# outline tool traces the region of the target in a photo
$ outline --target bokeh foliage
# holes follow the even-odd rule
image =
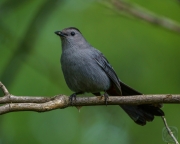
[[[95,47],[102,51],[116,71],[120,79],[134,88],[146,94],[180,93],[180,35],[160,27],[158,27],[135,18],[120,14],[104,5],[93,0],[86,1],[80,0],[31,0],[27,1],[21,0],[0,0],[0,7],[0,80],[6,85],[10,92],[15,95],[44,96],[52,96],[58,94],[64,94],[69,95],[72,93],[65,84],[61,70],[59,60],[61,52],[60,40],[53,32],[71,26],[79,28],[88,41]],[[41,144],[58,143],[97,144],[101,143],[106,144],[128,143],[139,144],[144,143],[148,144],[155,143],[163,143],[162,136],[163,123],[161,119],[157,117],[153,122],[143,127],[137,125],[117,106],[103,106],[99,107],[82,107],[80,114],[76,108],[70,108],[43,113],[25,112],[11,113],[0,116],[0,143],[7,144],[15,144],[34,143]],[[155,13],[170,18],[180,23],[180,4],[178,1],[168,0],[147,1],[141,0],[132,0],[130,1],[150,10]],[[163,109],[166,113],[166,117],[170,126],[174,126],[180,129],[180,120],[179,105],[164,105]]]

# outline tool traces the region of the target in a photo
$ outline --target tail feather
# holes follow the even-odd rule
[[[164,116],[164,112],[158,107],[156,107],[152,105],[139,105],[140,108],[147,112],[151,113],[156,116]]]
[[[153,121],[155,115],[156,116],[164,116],[164,112],[158,107],[156,107],[150,104],[144,104],[142,105],[120,105],[122,108],[134,121],[136,123],[143,126],[144,125],[146,124],[146,121]],[[143,94],[133,89],[125,84],[121,82],[120,81],[122,93],[123,96],[140,95],[142,95]],[[112,89],[111,87],[107,92],[109,95],[114,96],[118,95],[117,91],[113,88],[114,87],[112,84]]]
[[[154,117],[154,115],[144,112],[141,108],[140,110],[138,106],[126,105],[120,105],[123,110],[138,124],[141,125],[145,125],[146,123],[146,121],[153,121]]]

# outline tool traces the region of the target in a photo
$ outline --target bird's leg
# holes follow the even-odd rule
[[[77,93],[72,93],[74,94],[70,95],[69,100],[72,106],[73,99],[74,100],[76,100],[76,96],[79,94],[83,94],[83,92],[75,92]]]
[[[109,96],[105,90],[105,93],[103,95],[105,98],[105,103],[107,106],[107,101],[109,97]],[[101,93],[99,92],[95,93],[92,93],[96,96],[101,96]]]
[[[107,101],[109,98],[109,96],[105,90],[104,96],[105,100],[106,107],[107,105]]]

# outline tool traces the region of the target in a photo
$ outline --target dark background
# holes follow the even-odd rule
[[[31,0],[27,1],[21,0],[0,0],[0,79],[6,86],[12,95],[32,96],[53,96],[59,94],[64,94],[68,95],[73,94],[66,85],[63,77],[59,61],[61,52],[61,43],[59,38],[53,32],[71,26],[78,27],[88,41],[92,45],[100,50],[107,58],[117,73],[120,79],[137,90],[145,94],[173,94],[180,93],[180,35],[165,28],[156,26],[129,15],[124,12],[120,13],[109,4],[100,3],[93,0],[86,1],[80,0],[48,0]],[[95,107],[83,107],[80,112],[74,107],[42,113],[28,112],[19,112],[6,114],[0,116],[0,143],[5,144],[14,144],[35,143],[39,144],[60,143],[66,144],[70,143],[79,144],[113,144],[126,143],[141,144],[164,143],[162,139],[162,131],[164,126],[160,117],[156,117],[154,121],[143,127],[135,124],[119,106],[97,106]],[[168,18],[180,23],[180,3],[175,0],[158,0],[154,1],[134,0],[128,1],[147,9],[157,15]],[[166,104],[163,108],[169,125],[180,129],[180,109],[179,105]]]

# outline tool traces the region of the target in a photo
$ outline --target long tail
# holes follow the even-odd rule
[[[141,105],[120,105],[122,108],[134,121],[136,123],[143,126],[144,125],[146,124],[146,121],[153,121],[155,115],[156,116],[164,116],[164,112],[158,107],[148,104],[145,104]],[[143,94],[133,89],[125,84],[121,82],[120,81],[122,93],[123,96],[139,95]],[[112,96],[114,95],[114,96],[118,95],[116,90],[112,88],[113,89],[108,90],[107,93]]]

